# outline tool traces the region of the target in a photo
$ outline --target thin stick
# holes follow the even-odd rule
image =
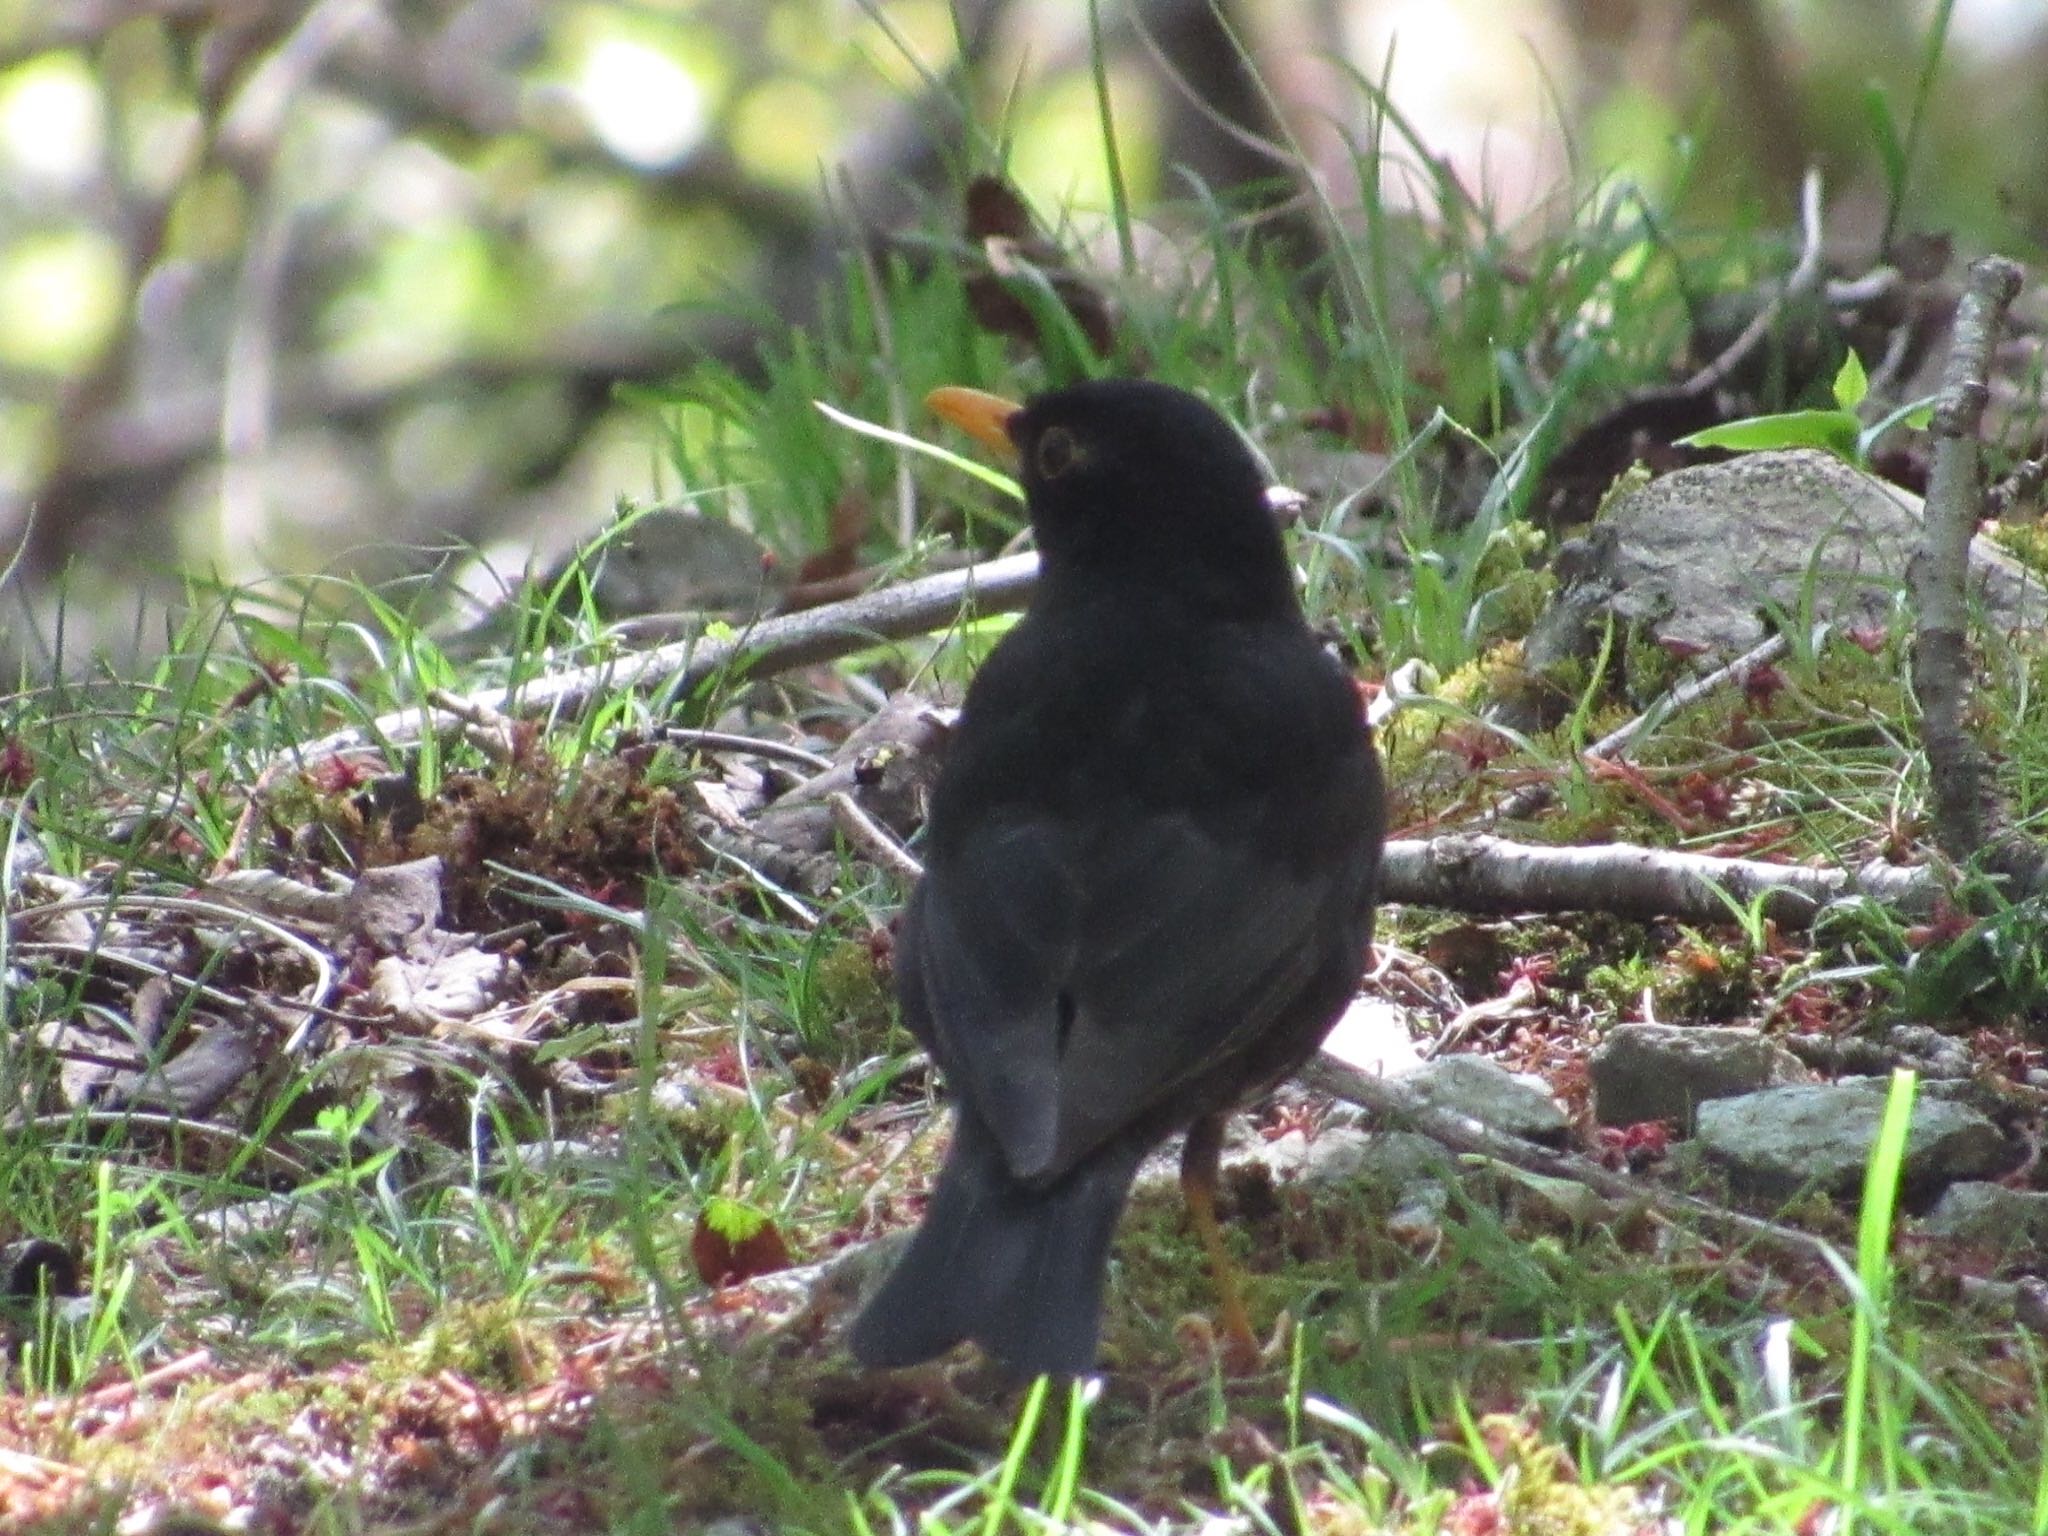
[[[685,695],[713,678],[751,679],[831,660],[879,643],[931,633],[959,622],[966,613],[993,614],[1022,609],[1036,586],[1037,554],[1026,553],[881,589],[845,601],[763,620],[729,638],[697,636],[639,654],[534,680],[508,698],[502,688],[480,690],[472,696],[515,714],[577,713],[598,695],[621,689]],[[450,713],[414,707],[382,715],[365,726],[347,728],[285,750],[280,757],[301,762],[367,746],[407,744],[455,722]]]
[[[908,882],[914,882],[922,876],[923,868],[917,859],[883,826],[873,818],[846,791],[835,791],[827,797],[836,826],[878,865],[889,870]]]
[[[1668,1217],[1685,1216],[1759,1248],[1807,1259],[1826,1256],[1829,1248],[1822,1240],[1793,1228],[1740,1213],[1691,1196],[1660,1189],[1635,1176],[1615,1173],[1588,1159],[1550,1149],[1493,1128],[1469,1116],[1424,1102],[1397,1079],[1378,1078],[1322,1052],[1300,1074],[1304,1084],[1409,1128],[1453,1150],[1493,1159],[1541,1176],[1577,1182],[1607,1199],[1628,1204],[1645,1204]]]
[[[1822,236],[1821,179],[1817,170],[1809,169],[1801,185],[1802,254],[1781,290],[1718,357],[1694,374],[1681,388],[1682,393],[1695,396],[1708,394],[1721,385],[1777,326],[1790,302],[1814,289],[1821,275]]]
[[[716,730],[666,726],[659,731],[659,740],[664,743],[688,746],[711,752],[726,752],[785,761],[805,768],[814,774],[828,771],[834,766],[831,759],[792,744]]]
[[[1783,633],[1776,634],[1724,666],[1680,684],[1639,715],[1593,743],[1580,755],[1587,760],[1606,760],[1618,757],[1650,728],[1731,683],[1745,685],[1753,672],[1776,661],[1788,647]],[[1524,818],[1547,806],[1555,797],[1555,785],[1548,781],[1538,781],[1522,786],[1500,802],[1485,818],[1488,823]]]

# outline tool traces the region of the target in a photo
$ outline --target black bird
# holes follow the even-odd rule
[[[906,1253],[851,1328],[851,1350],[868,1366],[911,1365],[970,1338],[1016,1375],[1087,1373],[1095,1363],[1109,1244],[1140,1160],[1171,1133],[1189,1130],[1181,1177],[1222,1289],[1224,1329],[1234,1355],[1257,1351],[1214,1224],[1213,1197],[1223,1115],[1304,1063],[1353,994],[1366,963],[1385,812],[1381,774],[1354,685],[1304,622],[1257,456],[1229,423],[1195,396],[1154,382],[1098,380],[1039,396],[1022,408],[973,390],[937,390],[930,406],[980,439],[1016,450],[1043,569],[1031,606],[974,678],[929,810],[923,876],[906,906],[895,955],[904,1021],[941,1067],[955,1098],[954,1136],[926,1214]]]

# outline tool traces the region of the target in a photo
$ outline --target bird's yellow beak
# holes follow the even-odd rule
[[[1018,404],[999,396],[971,388],[949,386],[936,389],[927,395],[925,402],[928,409],[985,445],[1008,457],[1015,457],[1016,447],[1008,429],[1009,423],[1022,409]]]

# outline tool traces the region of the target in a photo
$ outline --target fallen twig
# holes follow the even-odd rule
[[[914,881],[922,876],[922,865],[894,836],[859,805],[850,793],[842,790],[831,793],[828,798],[835,822],[848,839],[865,852],[879,866],[887,869],[907,881]]]
[[[1822,276],[1822,240],[1821,180],[1817,170],[1808,169],[1801,187],[1802,250],[1796,265],[1777,295],[1763,307],[1731,344],[1681,386],[1681,393],[1694,396],[1706,395],[1718,388],[1779,325],[1790,302],[1816,289]]]
[[[1469,911],[1516,912],[1601,911],[1632,918],[1672,917],[1691,922],[1722,922],[1731,919],[1730,901],[1743,909],[1760,902],[1764,915],[1786,928],[1805,927],[1827,903],[1861,894],[1904,916],[1927,916],[1945,889],[1932,870],[1872,862],[1856,870],[1769,863],[1621,844],[1569,847],[1518,844],[1484,835],[1458,835],[1428,840],[1392,840],[1386,845],[1381,876],[1382,899]]]
[[[1750,1246],[1807,1259],[1824,1256],[1827,1244],[1801,1231],[1656,1186],[1635,1175],[1617,1173],[1576,1154],[1556,1151],[1488,1126],[1469,1116],[1424,1102],[1398,1079],[1375,1077],[1323,1051],[1299,1075],[1306,1086],[1360,1107],[1461,1153],[1487,1157],[1542,1176],[1576,1182],[1611,1200],[1646,1205],[1669,1219],[1684,1215]]]
[[[508,697],[503,687],[475,691],[466,697],[512,714],[577,713],[595,696],[627,690],[685,695],[715,677],[752,678],[835,659],[877,643],[931,633],[958,622],[965,612],[998,613],[1022,609],[1037,581],[1037,554],[1024,553],[874,591],[843,602],[761,620],[728,639],[702,636],[526,683]],[[406,744],[459,721],[449,711],[413,707],[289,748],[278,756],[290,761],[306,761],[365,746]]]
[[[659,740],[668,744],[695,748],[707,752],[725,752],[778,760],[801,767],[814,774],[827,771],[833,766],[831,759],[793,744],[726,731],[666,726],[659,731]]]
[[[1863,895],[1904,916],[1929,916],[1946,889],[1931,869],[1872,863],[1855,870],[1769,863],[1620,844],[1573,847],[1517,844],[1489,836],[1459,835],[1426,840],[1393,839],[1384,846],[1380,894],[1382,900],[1470,911],[1519,912],[1600,911],[1631,918],[1672,917],[1691,922],[1728,922],[1731,901],[1743,907],[1760,902],[1765,915],[1785,929],[1805,928],[1826,903]],[[841,821],[849,838],[907,881],[918,879],[923,867],[884,830],[871,824],[875,839]],[[842,815],[840,800],[857,812],[849,796],[833,796],[835,815]]]
[[[1594,762],[1617,758],[1656,725],[1727,685],[1745,685],[1754,672],[1776,661],[1787,649],[1786,637],[1778,633],[1723,666],[1678,685],[1648,709],[1587,747],[1581,757]],[[1485,818],[1488,823],[1525,818],[1544,808],[1556,797],[1554,782],[1539,780],[1525,784],[1504,798]]]

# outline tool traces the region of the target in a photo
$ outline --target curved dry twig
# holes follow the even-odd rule
[[[316,946],[275,921],[241,907],[196,898],[137,893],[126,893],[108,897],[73,897],[39,905],[16,916],[46,916],[74,912],[109,915],[126,909],[179,912],[252,927],[303,955],[314,968],[316,978],[308,994],[276,1006],[305,1013],[308,1020],[324,1010],[334,987],[334,969],[328,957]],[[248,999],[229,994],[117,950],[102,949],[102,956],[164,977],[170,983],[191,989],[194,994],[216,1005],[242,1009]],[[286,1049],[293,1049],[305,1032],[303,1023]],[[25,950],[31,947],[27,942],[15,946]],[[76,950],[78,946],[64,944],[63,949]]]
[[[1788,304],[1814,290],[1821,282],[1823,235],[1820,174],[1817,169],[1809,169],[1802,182],[1801,197],[1802,248],[1797,264],[1776,296],[1760,310],[1733,342],[1681,386],[1682,394],[1697,396],[1710,394],[1729,378],[1780,323]]]
[[[1024,553],[879,589],[842,602],[761,620],[732,637],[698,636],[627,657],[534,680],[508,699],[502,686],[471,695],[511,714],[576,713],[597,695],[622,689],[684,695],[715,678],[747,679],[836,659],[878,643],[931,633],[959,622],[966,612],[999,613],[1022,609],[1036,584],[1038,561],[1035,553]],[[412,708],[388,713],[363,726],[350,727],[285,750],[280,757],[300,763],[367,746],[404,744],[456,722],[449,712]]]

